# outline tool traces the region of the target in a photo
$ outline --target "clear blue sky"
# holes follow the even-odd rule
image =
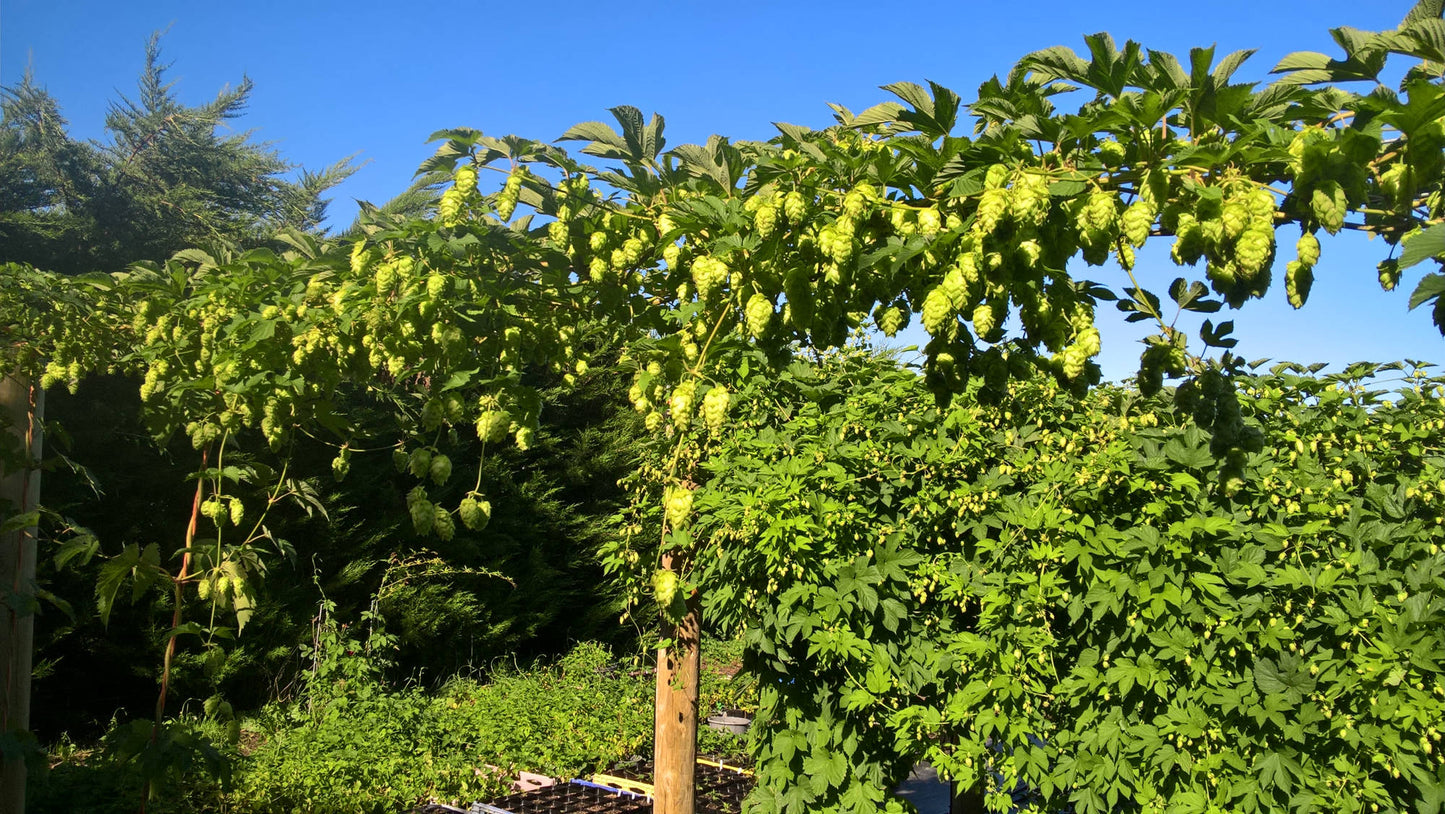
[[[1061,44],[1081,49],[1081,35],[1101,31],[1181,55],[1196,44],[1260,50],[1238,76],[1261,79],[1283,54],[1301,49],[1335,52],[1327,29],[1343,25],[1375,30],[1395,27],[1412,0],[1214,0],[1208,3],[1161,3],[1156,0],[909,3],[812,2],[443,4],[429,3],[128,2],[80,0],[0,0],[0,84],[14,84],[27,66],[60,102],[76,136],[100,138],[107,102],[132,91],[149,33],[164,29],[163,50],[182,99],[199,103],[247,75],[257,84],[247,115],[236,123],[299,164],[316,168],[355,152],[369,163],[337,191],[332,221],[349,223],[356,198],[381,202],[405,188],[416,165],[432,151],[423,140],[436,129],[460,125],[551,140],[577,121],[606,118],[606,107],[627,103],[666,116],[670,145],[721,133],[734,138],[769,138],[773,120],[820,127],[830,123],[829,101],[859,110],[890,97],[877,87],[893,81],[939,81],[971,99],[978,84],[1034,49]],[[1310,303],[1298,313],[1286,305],[1281,280],[1263,302],[1235,314],[1243,355],[1307,361],[1385,360],[1405,357],[1441,361],[1445,344],[1425,311],[1406,312],[1406,300],[1423,266],[1390,295],[1378,290],[1373,265],[1384,256],[1382,244],[1342,238],[1327,240]],[[1136,365],[1140,332],[1112,312],[1103,316],[1105,373],[1126,376]],[[1162,290],[1180,271],[1158,256],[1139,270]],[[1115,282],[1110,272],[1091,270],[1095,278]]]

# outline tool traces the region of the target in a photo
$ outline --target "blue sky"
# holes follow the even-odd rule
[[[1395,27],[1412,0],[1214,0],[1209,3],[1110,2],[942,3],[813,2],[445,4],[433,3],[123,2],[0,0],[0,84],[13,84],[27,66],[60,102],[76,136],[100,138],[107,102],[133,90],[148,35],[158,29],[179,95],[196,103],[248,75],[257,85],[248,112],[237,124],[299,164],[316,168],[356,152],[368,164],[336,192],[333,221],[349,223],[357,198],[381,202],[403,189],[430,148],[424,139],[437,129],[459,125],[550,140],[578,121],[607,118],[606,107],[625,103],[666,116],[670,145],[702,140],[712,133],[759,140],[773,135],[773,120],[820,127],[831,122],[827,101],[859,110],[890,97],[877,87],[890,82],[935,80],[971,99],[978,84],[1034,49],[1061,44],[1082,49],[1081,35],[1101,31],[1181,55],[1196,44],[1260,50],[1237,76],[1261,79],[1283,54],[1298,50],[1334,51],[1327,29],[1343,25],[1375,30]],[[1341,363],[1361,359],[1441,359],[1445,343],[1424,311],[1406,312],[1407,296],[1423,267],[1389,295],[1377,287],[1373,265],[1385,256],[1382,244],[1347,236],[1326,241],[1310,304],[1296,313],[1285,304],[1282,280],[1266,299],[1235,314],[1243,356]],[[1143,333],[1112,312],[1103,314],[1105,372],[1113,379],[1133,371]],[[1161,291],[1181,272],[1160,256],[1139,268]],[[1110,271],[1090,270],[1096,279],[1117,282]]]

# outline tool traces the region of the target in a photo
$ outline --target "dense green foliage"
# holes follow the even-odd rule
[[[620,496],[614,482],[629,467],[629,446],[642,427],[626,413],[616,381],[599,376],[562,391],[554,377],[529,375],[550,405],[531,453],[508,449],[478,474],[480,485],[495,495],[494,520],[488,532],[417,545],[393,509],[405,502],[388,453],[355,455],[355,473],[337,484],[332,467],[338,443],[301,435],[279,460],[260,438],[231,439],[228,461],[252,472],[281,472],[308,503],[274,506],[265,518],[271,581],[256,597],[263,628],[232,649],[226,662],[200,657],[183,638],[172,685],[182,698],[207,696],[220,686],[235,703],[254,707],[295,680],[295,655],[322,588],[347,611],[363,608],[388,581],[381,610],[401,639],[403,671],[424,671],[430,682],[509,652],[523,655],[559,652],[570,640],[622,640],[635,632],[615,627],[617,607],[607,590],[595,590],[600,570],[591,555]],[[58,104],[31,77],[5,91],[0,138],[0,259],[25,261],[66,275],[116,270],[140,261],[161,261],[193,245],[283,246],[276,236],[283,228],[319,230],[325,207],[320,194],[350,173],[346,161],[320,173],[294,171],[270,147],[224,129],[242,113],[251,88],[248,82],[197,108],[181,104],[152,40],[135,100],[119,99],[107,120],[110,143],[79,142],[67,134]],[[87,557],[124,555],[126,543],[166,553],[184,545],[196,458],[186,441],[169,437],[136,395],[143,374],[123,362],[112,376],[92,376],[72,395],[56,388],[49,399],[50,439],[42,533],[68,545],[40,562],[39,583],[51,598],[38,620],[36,705],[31,725],[48,738],[65,731],[85,737],[118,712],[152,708],[175,597],[154,589],[135,605],[93,602],[101,563]],[[67,294],[52,286],[37,288],[27,266],[5,266],[6,294],[21,299],[26,320],[46,315],[66,325],[67,344],[96,358],[121,359],[124,342],[96,317],[84,283]],[[342,410],[361,426],[391,433],[387,403],[344,392]],[[369,213],[424,213],[435,207],[434,177],[422,175],[411,192]],[[265,484],[231,483],[231,493],[257,506],[269,503]],[[23,341],[37,329],[28,321],[9,330]],[[462,441],[453,454],[474,455],[477,443]],[[79,367],[63,372],[78,383]]]
[[[431,799],[463,804],[502,793],[519,770],[565,778],[583,776],[621,760],[650,754],[652,674],[643,667],[618,661],[598,644],[583,644],[552,664],[523,670],[501,665],[484,681],[458,676],[437,691],[385,682],[382,677],[396,639],[374,627],[362,632],[323,616],[303,692],[295,702],[272,704],[241,721],[240,747],[232,747],[229,792],[199,771],[152,803],[153,812],[221,810],[236,812],[395,812]],[[72,754],[37,783],[31,806],[35,812],[131,812],[141,773],[99,755]],[[749,683],[708,670],[703,675],[702,702],[709,707],[754,704]],[[701,745],[706,752],[739,757],[744,743],[739,737],[704,729]]]
[[[298,644],[309,640],[310,621],[323,590],[345,615],[358,613],[380,595],[378,610],[398,639],[397,676],[419,674],[426,685],[508,654],[524,659],[560,651],[575,640],[599,640],[625,647],[637,631],[616,624],[621,608],[593,553],[608,533],[610,517],[625,497],[615,481],[629,470],[641,422],[627,408],[616,377],[593,376],[562,393],[547,387],[549,408],[532,451],[503,450],[480,472],[482,488],[495,497],[492,520],[484,530],[459,529],[451,540],[417,539],[398,510],[411,484],[392,467],[390,448],[353,454],[346,479],[337,484],[331,469],[337,445],[304,438],[291,452],[291,472],[327,510],[325,515],[285,505],[267,514],[266,526],[292,552],[289,558],[272,553],[268,579],[258,587],[255,621],[218,664],[190,636],[181,640],[172,687],[180,698],[204,698],[219,689],[239,708],[255,708],[296,681]],[[77,420],[53,443],[74,461],[128,461],[124,478],[101,465],[86,473],[100,482],[100,496],[91,491],[89,478],[62,470],[47,478],[48,529],[64,540],[66,524],[86,528],[103,554],[117,552],[122,541],[151,540],[163,550],[178,548],[189,512],[187,488],[175,462],[195,455],[186,443],[170,443],[167,457],[159,456],[124,395],[131,383],[99,378],[87,382],[74,397],[58,392],[52,401]],[[49,607],[38,620],[44,673],[36,686],[36,730],[51,738],[64,730],[83,738],[121,710],[143,715],[151,704],[172,603],[158,591],[135,604],[116,602],[104,626],[93,603],[95,571],[46,557],[39,566],[42,585],[70,601],[73,617]],[[459,462],[478,455],[477,442],[460,442],[452,451]],[[275,462],[263,445],[241,447],[251,461]],[[237,488],[234,493],[259,502],[265,497]],[[456,501],[473,484],[457,485]],[[390,426],[380,418],[367,424]]]
[[[924,756],[956,780],[985,783],[996,811],[1017,787],[1033,811],[1437,811],[1445,796],[1440,722],[1445,721],[1445,380],[1408,366],[1356,365],[1341,375],[1314,377],[1288,366],[1239,380],[1245,421],[1263,437],[1238,473],[1210,452],[1208,436],[1173,401],[1105,387],[1078,401],[1047,380],[1019,381],[1000,404],[981,406],[969,396],[938,410],[914,373],[862,353],[846,353],[789,369],[780,384],[767,381],[742,394],[741,420],[705,465],[709,477],[696,493],[699,581],[710,586],[705,613],[716,622],[743,628],[763,691],[755,745],[763,788],[753,811],[869,811]],[[1370,379],[1395,372],[1402,388],[1389,399]]]

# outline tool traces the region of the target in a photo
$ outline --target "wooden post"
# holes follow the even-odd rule
[[[662,621],[662,637],[672,639],[672,646],[658,651],[656,686],[654,771],[654,814],[695,814],[695,780],[700,660],[700,610],[698,596],[692,595],[686,602],[686,614],[680,622]],[[663,568],[672,568],[674,563],[671,555],[663,555]]]
[[[36,555],[36,529],[32,526],[0,533],[0,733],[23,733],[28,731],[32,661]],[[40,482],[38,464],[42,454],[43,392],[26,378],[6,378],[0,381],[0,412],[23,451],[23,460],[19,467],[0,465],[0,521],[33,511],[38,506]],[[24,814],[26,770],[23,760],[6,760],[0,763],[0,814]]]

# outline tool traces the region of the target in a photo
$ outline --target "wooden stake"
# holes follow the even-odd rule
[[[26,733],[29,729],[35,595],[36,529],[32,526],[0,534],[0,621],[0,733]],[[5,505],[0,521],[32,511],[38,506],[41,474],[37,466],[42,454],[44,393],[26,378],[5,378],[0,381],[0,412],[9,422],[8,429],[23,450],[23,461],[19,467],[7,467],[0,461],[0,502]],[[7,760],[0,764],[0,814],[24,814],[26,772],[23,760]]]
[[[679,623],[663,620],[662,637],[672,639],[671,647],[658,651],[656,686],[654,777],[654,814],[695,814],[695,769],[697,736],[700,657],[700,611],[698,598],[695,594],[686,601],[687,613]],[[663,568],[674,568],[673,557],[664,554]]]

